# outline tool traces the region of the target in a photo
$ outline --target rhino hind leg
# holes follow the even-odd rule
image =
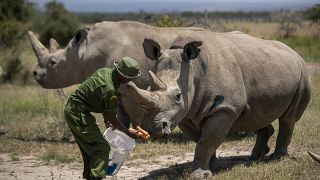
[[[302,77],[294,97],[289,106],[285,112],[279,119],[279,131],[276,142],[276,147],[274,152],[271,156],[271,159],[279,159],[287,155],[288,155],[288,150],[287,150],[290,143],[294,128],[295,123],[300,119],[308,104],[311,97],[311,93],[310,82],[309,76],[304,77],[303,75]]]
[[[274,153],[272,154],[270,158],[273,160],[279,159],[283,157],[288,155],[288,147],[291,141],[291,138],[292,136],[295,123],[294,122],[290,123],[285,122],[281,122],[281,120],[279,120],[279,131],[276,142],[276,147]]]
[[[269,125],[263,128],[256,131],[257,136],[255,145],[252,151],[251,158],[251,159],[256,160],[257,160],[265,156],[270,150],[270,149],[268,146],[268,142],[270,138],[274,133],[274,129],[272,125],[270,123]]]

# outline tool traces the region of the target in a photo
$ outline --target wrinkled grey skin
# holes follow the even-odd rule
[[[258,159],[264,156],[269,152],[268,141],[274,130],[271,124],[275,119],[279,119],[279,133],[277,137],[276,146],[271,158],[279,158],[287,154],[287,148],[290,143],[295,123],[299,120],[307,106],[311,96],[311,83],[309,73],[303,59],[291,49],[282,43],[275,41],[263,40],[239,32],[223,33],[206,32],[184,33],[178,36],[169,49],[162,50],[156,40],[146,39],[144,43],[144,49],[147,56],[155,61],[155,74],[151,73],[153,91],[140,90],[132,81],[119,88],[128,97],[133,97],[136,103],[146,109],[147,114],[141,125],[154,136],[168,135],[177,124],[186,136],[197,142],[194,158],[192,176],[204,178],[211,176],[210,168],[214,167],[216,150],[226,137],[229,131],[256,131],[257,139],[251,155],[252,159]]]
[[[153,37],[164,47],[168,48],[176,36],[183,31],[194,30],[205,30],[200,28],[160,28],[154,27],[140,23],[128,21],[110,22],[106,22],[96,23],[93,27],[80,29],[78,30],[65,48],[61,49],[58,44],[54,39],[50,40],[50,49],[46,49],[30,30],[28,33],[29,38],[34,51],[38,59],[38,64],[33,73],[36,81],[44,88],[49,89],[62,88],[77,84],[82,82],[98,69],[104,67],[113,67],[113,62],[124,56],[129,56],[137,60],[141,67],[142,75],[134,82],[141,88],[146,89],[149,83],[148,71],[153,69],[153,62],[146,57],[141,46],[145,37]],[[129,110],[129,114],[132,119],[140,120],[142,116],[141,112],[132,107],[130,102],[122,102]]]

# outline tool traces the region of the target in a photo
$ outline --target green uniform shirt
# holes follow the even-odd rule
[[[106,68],[99,69],[91,76],[81,84],[75,92],[71,95],[70,99],[77,104],[77,109],[87,112],[104,113],[110,114],[111,113],[115,114],[117,109],[117,91],[119,86],[116,79],[116,73],[112,69]]]

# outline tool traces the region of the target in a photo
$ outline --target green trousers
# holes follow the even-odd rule
[[[69,100],[64,110],[65,119],[72,133],[73,134],[82,154],[84,166],[83,174],[83,178],[87,179],[102,178],[106,177],[105,169],[107,168],[108,164],[108,160],[110,149],[110,147],[103,137],[96,123],[96,118],[89,113],[83,112],[79,112],[77,109],[77,104]]]

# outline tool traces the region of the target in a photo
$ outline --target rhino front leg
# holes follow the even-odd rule
[[[186,137],[196,142],[198,142],[201,136],[201,132],[197,131],[196,132],[196,128],[193,124],[190,119],[185,119],[181,121],[178,126],[182,132],[186,135]]]
[[[259,159],[267,154],[270,150],[270,149],[268,146],[268,142],[270,138],[273,134],[274,133],[274,129],[272,125],[270,123],[269,125],[263,128],[256,131],[257,136],[255,145],[252,151],[251,158],[251,159],[255,160]]]
[[[192,177],[197,178],[207,178],[212,176],[209,166],[214,166],[209,164],[210,160],[215,158],[215,154],[216,150],[220,145],[227,135],[230,129],[233,122],[234,122],[234,118],[230,114],[225,111],[220,111],[215,113],[206,119],[202,125],[202,133],[200,139],[197,143],[193,164],[194,164],[192,175]]]

